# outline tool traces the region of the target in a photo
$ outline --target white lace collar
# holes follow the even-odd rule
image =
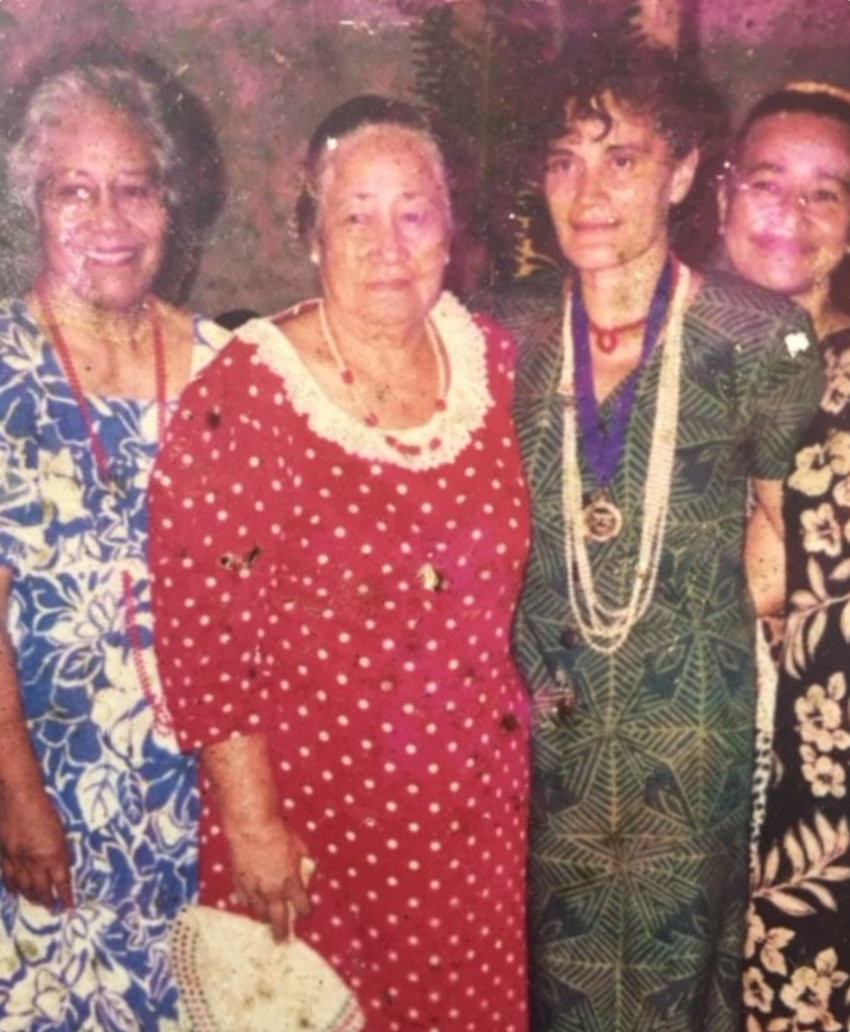
[[[289,339],[268,319],[255,319],[239,329],[237,336],[245,343],[256,345],[258,359],[283,380],[294,410],[305,416],[312,431],[322,438],[338,444],[350,453],[370,461],[384,462],[412,470],[426,470],[451,463],[466,446],[493,404],[487,381],[486,346],[484,334],[465,307],[451,293],[443,292],[430,314],[447,354],[450,373],[445,412],[436,412],[427,424],[388,432],[367,425],[333,404],[304,365]],[[387,441],[389,435],[397,442],[397,447]]]

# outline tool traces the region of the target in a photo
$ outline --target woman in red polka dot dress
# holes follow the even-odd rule
[[[199,749],[209,781],[201,842],[202,901],[230,908],[241,904],[284,936],[289,904],[300,913],[298,930],[353,986],[372,1030],[526,1030],[525,889],[528,703],[509,656],[510,629],[526,553],[529,520],[511,418],[512,346],[504,331],[441,292],[451,221],[444,160],[420,113],[399,102],[362,96],[331,112],[312,140],[299,216],[321,272],[324,299],[248,325],[184,396],[153,479],[151,537],[158,656],[179,736],[185,749]],[[305,854],[318,861],[308,899],[298,871]]]

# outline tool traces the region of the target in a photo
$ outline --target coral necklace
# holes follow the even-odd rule
[[[446,399],[449,381],[449,369],[447,356],[430,319],[425,319],[426,338],[433,354],[437,368],[437,394],[434,404],[434,414],[443,415],[447,409]],[[336,340],[329,325],[324,301],[320,301],[318,308],[320,327],[323,339],[344,384],[349,388],[355,388],[355,376],[343,358]],[[410,456],[420,454],[422,449],[418,446],[404,443],[391,433],[384,433],[384,440],[399,453]],[[361,405],[363,412],[362,420],[368,427],[379,428],[380,424],[377,413]],[[428,450],[435,451],[442,443],[442,438],[438,434],[428,442]]]
[[[606,328],[598,326],[588,318],[589,331],[597,349],[604,354],[609,355],[614,353],[620,344],[621,335],[644,328],[647,322],[646,316],[631,322]]]
[[[113,495],[117,488],[110,466],[107,450],[96,428],[89,402],[85,395],[66,340],[54,313],[48,293],[43,283],[39,282],[35,286],[35,292],[46,323],[50,341],[55,348],[85,425],[93,455],[103,484]],[[170,733],[173,725],[163,698],[155,691],[144,661],[136,600],[133,591],[133,581],[129,570],[122,572],[122,588],[126,612],[126,625],[135,668],[143,694],[151,707],[155,729],[164,734]],[[165,354],[158,308],[153,298],[149,304],[154,351],[155,380],[158,439],[162,443],[167,419]]]
[[[40,281],[35,287],[35,293],[44,316],[51,340],[57,352],[86,427],[97,466],[105,485],[111,489],[114,485],[105,448],[94,425],[90,406],[84,393],[66,341],[56,318],[46,289]],[[158,309],[154,300],[149,303],[154,350],[155,390],[158,427],[158,440],[163,441],[167,413],[166,402],[166,372],[163,340]]]

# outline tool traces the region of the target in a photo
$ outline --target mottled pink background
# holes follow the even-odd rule
[[[195,307],[210,313],[245,306],[269,312],[315,290],[311,270],[292,231],[291,216],[305,140],[321,116],[337,102],[364,89],[414,97],[411,31],[421,12],[435,0],[0,0],[0,89],[7,89],[23,76],[29,64],[58,49],[69,49],[94,40],[110,40],[144,51],[171,70],[208,107],[216,125],[227,166],[229,193],[224,213],[210,233],[191,301]],[[742,106],[763,90],[790,78],[820,76],[850,86],[850,2],[846,0],[685,0],[686,32],[697,39],[713,79]],[[624,0],[516,0],[520,17],[549,19],[557,36],[602,27],[626,5]],[[30,274],[32,243],[20,215],[0,205],[0,291],[20,290]],[[458,31],[471,46],[479,45],[483,0],[442,0],[454,10]]]

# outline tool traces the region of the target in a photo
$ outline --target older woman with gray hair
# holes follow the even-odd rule
[[[179,139],[170,123],[163,84],[128,65],[87,63],[44,78],[28,99],[9,156],[10,183],[34,216],[41,248],[41,270],[26,296],[0,302],[0,854],[0,1026],[5,1031],[141,1028],[149,1032],[176,1028],[176,992],[168,967],[167,936],[170,920],[195,893],[197,803],[193,763],[179,755],[153,661],[147,565],[146,485],[175,396],[222,344],[222,330],[159,299],[153,290],[184,195],[185,172]]]
[[[291,906],[302,915],[297,932],[338,970],[359,998],[370,1032],[416,1029],[526,1031],[525,854],[528,784],[528,702],[508,647],[528,536],[527,506],[511,416],[512,344],[505,332],[485,317],[474,317],[442,286],[452,236],[448,177],[439,142],[425,113],[393,98],[365,95],[346,101],[327,115],[310,142],[298,222],[319,272],[323,295],[272,318],[250,322],[184,394],[152,479],[150,552],[159,665],[183,748],[198,751],[211,782],[201,822],[201,900],[213,906],[246,909],[284,939]],[[305,852],[317,862],[309,907],[301,870]]]

